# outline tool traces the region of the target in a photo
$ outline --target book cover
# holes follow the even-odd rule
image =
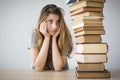
[[[72,11],[73,11],[80,8],[85,7],[99,7],[103,8],[104,7],[104,3],[95,2],[89,1],[82,1],[74,3],[70,6],[69,10]]]
[[[105,67],[104,63],[79,63],[77,64],[78,66],[76,68],[77,71],[104,71]]]
[[[69,5],[67,4],[71,4],[77,1],[75,0],[66,0],[66,4]]]
[[[90,26],[92,27],[88,26],[83,26],[85,27],[81,27],[74,29],[74,33],[76,33],[84,30],[84,31],[88,30],[89,31],[102,31],[103,30],[104,32],[104,27],[102,26]]]
[[[92,19],[90,20],[95,19],[102,19],[103,21],[104,17],[105,16],[84,16],[80,17],[76,19],[70,19],[75,22],[78,21],[85,19],[89,19],[87,20]]]
[[[88,26],[92,27],[95,26],[103,26],[103,23],[85,23],[81,22],[81,23],[73,25],[72,24],[72,29],[76,29],[81,27]]]
[[[102,2],[102,3],[107,1],[105,0],[76,0],[76,2],[84,1],[88,1],[97,2]]]
[[[110,72],[109,71],[105,69],[104,71],[77,71],[77,69],[75,73],[76,75],[76,76],[78,79],[81,78],[85,79],[90,78],[88,79],[92,78],[90,79],[101,78],[110,78]]]
[[[76,37],[76,42],[77,44],[82,43],[101,43],[102,41],[102,39],[100,35],[83,35],[85,36],[80,36]]]
[[[81,23],[103,23],[103,19],[82,19],[80,20],[76,21],[78,20],[73,20],[72,23],[73,26],[78,24]]]
[[[75,37],[83,35],[104,35],[105,34],[105,30],[93,30],[95,31],[91,30],[84,30],[76,33],[74,33]]]
[[[73,15],[75,16],[71,16],[72,21],[73,20],[84,16],[101,16],[102,18],[103,14],[104,13],[96,12],[84,12],[84,13]]]
[[[75,56],[75,60],[80,63],[106,63],[107,61],[107,55],[102,53],[95,53],[91,54],[93,53],[84,54],[76,53]]]
[[[84,8],[80,8],[76,10],[70,12],[71,17],[72,16],[86,12],[102,12],[103,10],[103,8],[99,8],[91,7],[82,7]]]
[[[108,49],[108,44],[106,43],[94,43],[90,44],[77,44],[76,47],[76,53],[107,53]]]

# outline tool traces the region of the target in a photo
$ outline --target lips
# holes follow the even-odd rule
[[[49,30],[49,32],[56,32],[56,30]]]

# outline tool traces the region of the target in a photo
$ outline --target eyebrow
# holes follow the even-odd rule
[[[46,21],[53,21],[53,19],[49,19]],[[56,22],[60,22],[59,18]]]

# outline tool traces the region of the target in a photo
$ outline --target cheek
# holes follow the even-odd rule
[[[48,30],[52,29],[48,26],[47,29]]]
[[[60,27],[61,26],[57,26],[56,29],[59,29]]]
[[[58,27],[53,27],[51,26],[46,29],[51,30],[58,30],[60,28]]]

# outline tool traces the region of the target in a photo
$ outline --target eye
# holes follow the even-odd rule
[[[58,26],[60,23],[59,19],[56,23]]]
[[[54,21],[50,20],[46,22],[48,22],[48,24],[52,24],[53,22]]]

